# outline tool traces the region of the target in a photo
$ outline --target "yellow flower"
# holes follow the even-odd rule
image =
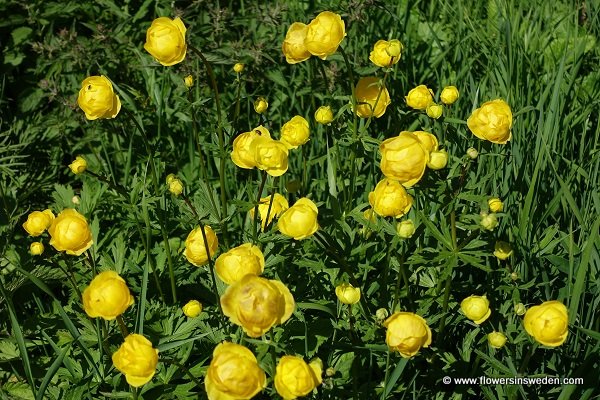
[[[309,23],[304,42],[306,49],[312,54],[324,60],[328,56],[336,52],[338,47],[343,39],[346,35],[345,30],[345,25],[340,15],[334,13],[329,11],[324,11],[319,14]]]
[[[202,304],[197,300],[190,300],[189,302],[185,304],[182,308],[183,312],[186,316],[190,318],[194,318],[198,316],[202,311]]]
[[[447,105],[451,105],[452,104],[459,98],[459,94],[458,89],[454,86],[448,86],[444,87],[441,93],[440,98],[443,103]]]
[[[141,335],[137,334],[130,334],[125,338],[124,342],[112,356],[113,363],[116,369],[125,374],[126,380],[132,387],[139,387],[150,381],[155,373],[158,362],[158,349],[153,348],[152,344],[148,339]]]
[[[265,264],[264,255],[258,247],[250,243],[245,243],[222,254],[218,257],[215,263],[215,270],[220,279],[229,285],[242,279],[242,277],[248,274],[259,275],[263,273]]]
[[[258,168],[265,171],[272,176],[282,176],[288,169],[288,150],[285,144],[279,141],[266,137],[261,136],[254,139],[251,144],[251,149],[254,154],[254,159]]]
[[[332,110],[330,106],[320,106],[316,111],[314,115],[315,120],[319,123],[324,125],[329,124],[334,120],[334,116]]]
[[[311,54],[307,49],[305,45],[305,40],[308,30],[308,25],[298,22],[294,22],[289,27],[282,45],[282,51],[288,64],[295,64],[304,61],[310,58]]]
[[[507,338],[504,334],[500,332],[495,331],[493,332],[488,334],[487,336],[488,342],[490,346],[495,348],[498,349],[502,348],[505,344],[507,340]]]
[[[446,150],[441,150],[437,151],[430,152],[430,157],[427,165],[430,169],[435,170],[439,170],[445,168],[447,165],[449,156]]]
[[[105,271],[98,274],[84,291],[82,295],[84,309],[87,315],[92,318],[100,317],[106,320],[113,320],[118,316],[124,313],[128,307],[133,304],[134,298],[132,297],[125,281],[116,271]]]
[[[397,224],[396,229],[397,233],[400,238],[407,239],[412,237],[415,232],[415,227],[414,223],[411,219],[407,219]]]
[[[244,132],[236,137],[233,143],[233,149],[231,154],[231,158],[235,165],[241,168],[248,169],[252,169],[256,167],[256,163],[252,146],[252,142],[258,137],[264,137],[271,138],[270,133],[266,128],[261,125],[248,132]]]
[[[494,230],[498,223],[496,215],[493,213],[489,214],[485,213],[482,213],[481,216],[480,224],[483,229],[491,231]]]
[[[319,226],[317,221],[318,211],[317,206],[309,199],[305,197],[300,199],[291,207],[284,212],[280,217],[277,225],[280,232],[285,235],[292,237],[297,240],[301,240],[311,236],[318,230]]]
[[[296,115],[281,127],[281,142],[289,149],[294,149],[308,142],[310,134],[309,124],[307,120],[301,116]]]
[[[85,217],[73,209],[65,209],[53,220],[48,230],[51,238],[49,243],[58,251],[66,251],[66,254],[79,256],[85,251],[90,248],[93,243],[92,234]]]
[[[184,78],[184,82],[186,86],[187,87],[189,88],[193,87],[194,83],[194,80],[192,75],[188,75]]]
[[[544,302],[540,305],[534,306],[527,310],[523,322],[525,329],[529,335],[533,336],[535,340],[544,345],[552,347],[559,346],[565,342],[568,334],[568,317],[567,308],[559,301],[554,300]]]
[[[154,20],[151,25],[146,34],[146,42],[143,48],[147,51],[161,64],[165,66],[172,66],[184,60],[187,48],[185,36],[186,32],[186,28],[182,21],[179,17],[172,19],[165,17],[161,17]]]
[[[312,392],[316,387],[322,383],[322,363],[318,361],[314,361],[308,364],[300,357],[285,355],[279,361],[276,370],[274,381],[275,388],[278,394],[285,400],[293,400],[299,397],[305,396]]]
[[[35,256],[36,255],[41,255],[44,251],[44,245],[40,242],[34,242],[30,244],[30,254]]]
[[[69,163],[69,167],[74,174],[80,174],[84,172],[87,168],[87,162],[83,157],[79,156],[77,156],[74,161],[70,164]]]
[[[479,108],[475,110],[467,120],[467,125],[474,135],[480,139],[489,141],[498,144],[505,144],[511,139],[512,135],[511,131],[512,125],[512,113],[509,105],[502,99],[495,100],[486,102]]]
[[[436,119],[440,118],[443,112],[443,106],[438,104],[432,103],[426,107],[426,114],[431,118]]]
[[[243,72],[245,68],[245,64],[241,63],[236,63],[233,67],[234,73],[235,71],[238,75],[239,74]]]
[[[467,150],[466,154],[467,152],[468,157],[474,160],[475,159],[478,157],[478,152],[475,148],[471,147]]]
[[[488,201],[488,206],[490,211],[495,213],[497,212],[501,212],[503,209],[503,202],[498,198],[490,198]]]
[[[261,114],[265,113],[266,112],[268,108],[268,104],[267,100],[263,97],[258,97],[254,102],[254,109],[256,113]]]
[[[383,322],[384,320],[388,318],[389,314],[388,310],[384,308],[380,308],[376,310],[376,318],[379,323]]]
[[[409,91],[408,95],[405,97],[407,105],[413,109],[424,110],[433,102],[433,91],[425,85],[419,85]]]
[[[385,41],[387,40],[378,40],[375,44],[370,54],[369,60],[377,66],[382,67],[390,67],[398,62],[400,58],[400,54],[402,49],[402,44],[397,40]]]
[[[26,222],[22,226],[30,236],[35,237],[40,236],[45,230],[49,228],[55,218],[54,215],[50,209],[47,209],[43,211],[34,211],[29,214]]]
[[[101,118],[115,118],[121,109],[121,103],[119,98],[114,92],[112,84],[104,75],[100,76],[91,76],[84,79],[77,100],[79,107],[84,111],[85,115],[88,120],[95,120]]]
[[[515,313],[520,316],[524,315],[526,312],[526,308],[524,304],[522,303],[517,303],[519,304],[515,304],[514,310],[515,308]]]
[[[371,116],[378,118],[384,114],[388,105],[391,104],[389,93],[385,87],[381,83],[377,77],[366,77],[360,79],[355,89],[355,94],[357,103],[356,108],[356,114],[362,118],[367,118]]]
[[[384,175],[389,178],[399,181],[404,187],[410,187],[416,184],[423,176],[429,157],[429,152],[427,148],[415,133],[411,132],[403,131],[396,137],[387,139],[381,143],[380,150],[382,157],[380,167]]]
[[[276,325],[282,324],[290,318],[295,308],[294,298],[287,287],[279,281],[266,279],[248,273],[240,280],[230,285],[222,296],[220,301],[224,314],[235,324],[242,327],[249,337],[259,337]]]
[[[397,181],[387,178],[383,178],[376,186],[373,192],[370,192],[368,198],[370,204],[378,215],[385,217],[391,217],[400,218],[408,212],[412,206],[413,202],[413,198],[408,194],[403,186]]]
[[[178,196],[182,194],[183,190],[183,184],[182,182],[179,178],[175,177],[174,178],[169,181],[171,182],[168,182],[168,188],[169,192],[176,196]]]
[[[275,193],[273,197],[273,201],[271,202],[271,196],[261,198],[258,207],[259,216],[261,221],[262,230],[264,231],[267,225],[271,223],[274,217],[278,217],[285,211],[289,208],[288,201],[281,194]],[[253,207],[249,210],[250,214],[250,218],[254,219],[254,215],[255,207]],[[269,204],[271,203],[271,210],[269,211]],[[269,214],[267,220],[267,211]]]
[[[396,312],[383,323],[387,329],[386,334],[386,342],[392,351],[398,351],[402,357],[409,358],[417,354],[421,348],[426,348],[431,344],[432,338],[432,333],[426,321],[420,316],[410,312]]]
[[[206,264],[209,258],[213,256],[217,250],[218,246],[218,240],[216,235],[210,226],[206,225],[204,227],[204,232],[208,245],[206,246],[203,236],[202,229],[198,227],[191,231],[187,237],[185,243],[185,248],[184,252],[185,256],[189,262],[196,266],[200,266]],[[207,248],[208,246],[209,254],[207,254]]]
[[[346,304],[355,304],[360,301],[361,296],[361,292],[360,288],[357,288],[348,283],[344,283],[339,285],[335,288],[335,292],[338,299],[341,303]]]
[[[426,150],[426,151],[430,153],[438,150],[438,146],[439,144],[436,136],[428,132],[422,131],[414,131],[413,134],[415,134]]]
[[[463,300],[461,303],[461,309],[467,318],[479,325],[489,318],[491,314],[491,310],[489,307],[489,303],[488,299],[484,296],[471,295]]]
[[[256,358],[252,352],[244,346],[228,342],[222,342],[213,350],[213,358],[207,370],[205,380],[205,387],[207,394],[209,400],[245,400],[250,399],[263,390],[266,386],[266,376],[263,370],[259,366]]]
[[[512,255],[513,251],[509,243],[508,243],[501,241],[497,241],[495,244],[495,249],[493,254],[500,260],[506,260]]]

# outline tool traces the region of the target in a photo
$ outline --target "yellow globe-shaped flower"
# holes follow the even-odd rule
[[[301,116],[296,115],[281,127],[281,142],[289,149],[295,149],[309,141],[310,131],[309,124],[307,120]]]
[[[263,274],[265,262],[263,253],[258,247],[250,243],[245,243],[222,254],[218,257],[215,263],[215,270],[220,279],[229,285],[240,280],[247,274],[259,275]]]
[[[453,104],[459,98],[459,94],[458,89],[454,86],[447,86],[443,88],[443,89],[440,96],[440,99],[444,104],[449,105]]]
[[[373,192],[370,192],[368,197],[370,205],[379,216],[400,218],[408,212],[412,206],[413,202],[413,198],[407,193],[405,188],[397,181],[387,178],[383,178],[376,186]]]
[[[115,93],[111,82],[103,75],[101,76],[92,76],[85,78],[79,92],[77,101],[80,108],[84,111],[85,115],[88,120],[95,120],[101,118],[115,118],[121,109],[121,103],[119,98]]]
[[[282,51],[288,64],[295,64],[304,61],[311,57],[311,53],[306,49],[305,41],[308,30],[308,25],[298,22],[294,22],[289,27],[282,45]]]
[[[330,124],[334,119],[333,111],[332,110],[330,106],[320,106],[315,112],[314,117],[317,122],[324,125]]]
[[[257,168],[266,172],[270,175],[275,177],[283,175],[288,169],[288,149],[284,143],[267,137],[259,136],[252,141],[251,148],[253,152]]]
[[[48,230],[51,238],[49,243],[58,251],[65,251],[66,254],[79,256],[93,245],[92,233],[85,217],[73,209],[65,209],[53,220]]]
[[[555,347],[562,345],[565,341],[568,335],[568,322],[569,322],[567,309],[564,304],[559,301],[547,301],[539,305],[529,308],[525,314],[523,322],[525,329],[529,335],[533,336],[536,341],[546,346]]]
[[[34,211],[29,214],[26,222],[22,225],[25,230],[30,236],[35,237],[40,236],[45,230],[49,228],[55,218],[55,217],[51,210],[48,209],[43,211]]]
[[[426,348],[431,344],[432,338],[432,333],[426,321],[419,315],[409,312],[396,312],[385,321],[383,325],[387,328],[386,335],[386,342],[392,351],[398,351],[402,357],[409,358],[417,354],[421,348]]]
[[[487,337],[489,345],[494,348],[499,349],[503,347],[506,343],[507,342],[507,338],[503,333],[494,331],[494,332],[489,333]]]
[[[179,17],[172,19],[165,17],[161,17],[154,20],[151,25],[146,34],[146,42],[143,48],[147,51],[161,64],[165,66],[171,66],[181,62],[185,59],[187,48],[185,36],[186,32],[186,28],[182,21]]]
[[[491,310],[489,307],[489,303],[488,299],[484,296],[471,295],[463,300],[461,303],[461,309],[465,316],[477,324],[481,324],[488,319],[491,314]]]
[[[271,201],[271,196],[261,198],[258,207],[259,216],[261,221],[261,226],[263,231],[265,230],[266,226],[272,222],[273,218],[277,218],[285,211],[289,208],[288,200],[280,194],[276,192],[273,196],[273,201]],[[252,207],[249,211],[252,221],[254,218],[255,207]],[[270,211],[268,210],[270,205]],[[268,218],[266,217],[268,212]]]
[[[356,114],[362,118],[368,118],[371,116],[378,118],[384,114],[391,101],[388,90],[381,83],[379,79],[375,77],[366,77],[360,79],[355,89],[355,94],[357,103],[356,108]]]
[[[423,176],[429,157],[428,147],[424,145],[416,134],[411,132],[403,131],[396,137],[390,138],[383,141],[380,146],[380,151],[382,155],[382,159],[380,165],[381,170],[386,177],[399,181],[404,187],[410,187],[416,184]]]
[[[105,271],[98,274],[84,291],[82,295],[83,305],[85,311],[88,316],[92,318],[100,317],[106,320],[113,320],[118,316],[122,314],[133,304],[134,300],[124,279],[116,271]]]
[[[138,334],[131,334],[126,337],[124,342],[112,356],[113,363],[116,369],[125,374],[126,380],[132,387],[139,387],[150,381],[156,372],[156,367],[158,363],[158,350],[152,346],[151,342],[143,336]]]
[[[355,304],[359,302],[361,297],[361,292],[360,288],[357,288],[348,283],[344,283],[337,286],[335,290],[336,295],[338,299],[341,303],[350,305],[351,304]]]
[[[480,139],[489,141],[498,144],[506,144],[512,137],[512,113],[509,105],[502,99],[495,100],[486,102],[479,108],[475,110],[467,120],[467,125],[473,134]]]
[[[420,85],[412,89],[411,89],[405,99],[408,106],[414,109],[421,110],[426,110],[429,105],[433,102],[433,92],[425,85]]]
[[[326,59],[330,55],[336,52],[341,42],[346,35],[344,22],[339,15],[329,11],[324,11],[319,14],[309,23],[304,43],[307,50],[313,55],[317,56],[322,59]]]
[[[183,313],[189,318],[194,318],[198,316],[199,316],[202,311],[203,308],[201,303],[197,300],[190,300],[189,302],[185,304],[182,308]]]
[[[210,226],[206,225],[204,227],[204,232],[208,246],[205,245],[204,237],[202,233],[202,229],[198,227],[191,231],[186,239],[184,254],[187,260],[195,266],[201,266],[207,263],[209,258],[215,254],[218,248],[218,239],[215,233]],[[209,253],[207,253],[207,247],[208,247]]]
[[[241,168],[248,169],[252,169],[256,167],[256,163],[254,150],[252,147],[252,143],[256,138],[261,137],[271,138],[270,132],[266,128],[261,125],[248,132],[245,132],[237,136],[233,143],[233,149],[231,154],[231,158],[235,165]]]
[[[318,211],[317,206],[309,198],[301,198],[291,207],[283,213],[280,217],[277,225],[280,232],[285,235],[292,237],[297,240],[301,240],[311,236],[318,230],[319,226],[317,221]]]
[[[378,40],[375,44],[370,54],[369,59],[374,65],[381,67],[390,67],[398,62],[400,58],[400,54],[402,49],[401,43],[397,40],[385,41],[387,40]]]
[[[299,397],[305,396],[312,392],[316,387],[322,383],[322,366],[318,361],[314,361],[308,364],[300,357],[285,355],[280,360],[277,366],[274,381],[275,388],[278,394],[285,400],[293,400]]]

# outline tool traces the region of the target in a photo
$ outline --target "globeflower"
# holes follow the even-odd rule
[[[436,151],[431,151],[430,156],[427,166],[431,169],[434,170],[439,170],[445,168],[447,165],[449,156],[446,150],[440,150]]]
[[[197,300],[190,300],[189,302],[185,304],[182,308],[183,313],[189,318],[194,318],[198,316],[202,311],[202,304]]]
[[[500,260],[506,260],[512,255],[513,251],[509,243],[507,243],[503,241],[497,241],[495,244],[494,255]]]
[[[405,188],[397,181],[387,178],[383,178],[376,186],[374,191],[370,192],[368,196],[369,202],[376,214],[385,217],[392,217],[399,218],[408,213],[413,203],[413,198],[407,193]]]
[[[44,250],[44,246],[43,243],[39,242],[32,242],[30,245],[30,254],[35,256],[43,254]]]
[[[233,149],[231,154],[231,158],[235,165],[241,168],[248,169],[252,169],[256,167],[256,163],[254,151],[252,147],[252,142],[258,137],[264,137],[271,138],[270,132],[264,127],[261,125],[248,132],[244,132],[236,137],[233,143]]]
[[[433,119],[437,119],[441,117],[443,113],[443,106],[438,104],[432,103],[426,107],[426,113],[429,117]]]
[[[88,120],[95,120],[101,118],[115,118],[121,109],[121,103],[119,98],[114,92],[112,84],[104,75],[99,76],[91,76],[84,79],[77,100],[79,107],[84,111],[85,115]]]
[[[267,110],[269,105],[267,101],[264,97],[258,97],[254,102],[254,109],[256,113],[261,114],[265,113]]]
[[[414,235],[415,231],[415,226],[414,222],[410,219],[407,219],[397,224],[396,229],[398,236],[403,239],[407,239],[412,237]]]
[[[334,120],[334,116],[331,107],[327,106],[320,106],[316,111],[314,115],[315,120],[319,123],[325,125],[329,124]]]
[[[218,257],[215,263],[215,271],[221,280],[230,285],[240,280],[247,274],[260,275],[263,273],[265,263],[264,256],[259,247],[250,243],[245,243],[222,254]]]
[[[324,60],[330,55],[336,52],[341,42],[346,35],[344,22],[339,15],[329,11],[324,11],[319,14],[309,23],[304,42],[306,49],[312,54]]]
[[[396,312],[383,323],[387,329],[386,334],[386,341],[391,351],[398,351],[402,357],[409,358],[417,354],[421,348],[426,348],[431,344],[432,338],[432,333],[426,321],[419,315],[409,312]]]
[[[280,232],[285,235],[292,237],[296,240],[301,240],[311,236],[318,230],[319,226],[317,221],[318,211],[317,206],[309,198],[301,198],[291,207],[283,213],[280,217],[277,225]]]
[[[70,170],[75,174],[77,175],[83,173],[87,168],[87,162],[83,157],[79,156],[77,156],[74,161],[70,164],[69,165]]]
[[[488,201],[488,205],[490,212],[496,213],[497,212],[501,212],[503,209],[503,202],[498,198],[490,198]]]
[[[242,327],[245,333],[251,337],[259,337],[276,325],[282,324],[290,318],[295,308],[295,301],[289,289],[280,281],[262,278],[248,273],[238,281],[232,283],[221,297],[220,301],[224,314],[235,324]]]
[[[131,334],[126,337],[124,342],[112,356],[112,360],[115,368],[124,374],[127,382],[134,387],[139,387],[145,384],[151,380],[155,373],[158,362],[158,351],[147,338],[138,334]]]
[[[150,53],[158,62],[164,66],[171,66],[183,61],[186,55],[187,48],[185,36],[186,32],[186,28],[181,19],[178,17],[171,19],[167,17],[161,17],[154,20],[151,25],[146,34],[146,42],[143,48]]]
[[[378,40],[375,44],[370,54],[369,59],[374,65],[381,67],[390,67],[398,62],[400,58],[400,54],[402,49],[402,44],[398,40],[394,39],[390,41],[382,40]]]
[[[285,400],[293,400],[299,397],[305,396],[312,392],[316,387],[322,383],[322,362],[318,359],[308,364],[300,357],[285,355],[280,359],[276,368],[276,372],[274,380],[275,388],[278,394]]]
[[[361,292],[360,288],[357,288],[348,283],[344,283],[337,286],[335,290],[336,295],[338,299],[341,303],[350,305],[355,304],[359,301],[361,296]]]
[[[48,230],[51,238],[49,243],[58,251],[65,251],[66,254],[78,256],[91,247],[93,243],[92,233],[85,217],[73,209],[65,209],[53,220]]]
[[[30,236],[35,237],[40,236],[45,230],[49,228],[55,218],[54,215],[50,209],[47,209],[43,211],[34,211],[29,214],[27,220],[22,226],[25,230]]]
[[[295,64],[304,61],[309,58],[310,58],[311,54],[306,48],[305,41],[308,30],[308,25],[299,22],[295,22],[289,27],[282,45],[282,51],[288,64]]]
[[[258,169],[265,171],[272,176],[282,176],[288,169],[288,149],[284,143],[270,138],[261,136],[254,139],[251,145],[251,150],[254,155],[254,160]]]
[[[307,120],[301,116],[296,115],[281,127],[281,142],[289,149],[295,149],[309,141],[310,132],[309,128],[309,124]]]
[[[488,334],[488,337],[487,335],[489,345],[494,348],[499,349],[503,347],[507,341],[507,337],[504,334],[500,332],[495,331],[493,332]]]
[[[454,86],[447,86],[443,88],[443,89],[440,96],[440,99],[444,104],[449,105],[453,104],[459,98],[459,94],[458,89]]]
[[[200,266],[206,264],[208,261],[216,252],[218,248],[218,239],[215,233],[210,226],[206,225],[204,227],[204,234],[206,237],[207,244],[205,244],[202,228],[198,227],[191,231],[186,239],[184,254],[187,260],[195,266]],[[208,248],[209,252],[207,255],[207,249]]]
[[[511,131],[512,125],[512,113],[509,105],[502,99],[495,100],[486,102],[479,108],[475,110],[467,120],[467,125],[473,134],[480,139],[489,141],[496,144],[505,144],[511,139],[512,135]]]
[[[390,138],[383,141],[380,146],[380,150],[382,157],[380,167],[384,175],[388,178],[399,181],[404,187],[412,187],[422,178],[429,158],[428,146],[421,141],[415,132],[402,131],[397,137]]]
[[[368,118],[372,116],[379,118],[384,114],[388,105],[391,104],[389,93],[377,77],[367,77],[365,78],[361,78],[355,88],[356,106],[356,114],[362,118]]]
[[[84,291],[82,295],[83,307],[87,315],[92,318],[101,317],[106,320],[113,320],[117,317],[125,312],[134,302],[134,298],[132,297],[125,281],[116,271],[105,271],[98,274]]]
[[[258,210],[261,222],[261,226],[263,231],[265,230],[266,226],[272,222],[273,218],[279,217],[281,214],[289,208],[288,200],[279,193],[275,193],[273,197],[273,201],[271,203],[271,196],[261,198],[258,206]],[[255,207],[252,207],[249,211],[251,219],[255,219],[254,218]],[[269,204],[271,208],[269,212],[269,210]],[[267,217],[267,211],[268,213],[268,220]]]
[[[425,85],[420,85],[410,90],[408,94],[405,98],[408,106],[414,109],[421,110],[425,110],[433,101],[433,91]]]
[[[482,323],[489,318],[491,314],[491,310],[489,307],[489,302],[485,296],[470,295],[461,302],[461,309],[467,318],[471,320],[478,325]]]
[[[241,63],[236,63],[233,67],[234,72],[238,73],[236,74],[240,74],[244,71],[245,67],[245,64]]]
[[[567,309],[564,304],[559,301],[554,300],[544,302],[541,304],[530,308],[526,311],[523,322],[525,329],[529,335],[533,336],[536,341],[546,346],[555,347],[562,345],[565,341],[568,335],[568,314]]]

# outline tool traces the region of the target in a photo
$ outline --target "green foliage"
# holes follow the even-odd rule
[[[216,345],[226,339],[251,348],[268,377],[268,386],[257,398],[278,398],[272,383],[278,358],[286,354],[324,361],[323,384],[307,398],[324,399],[484,398],[489,399],[585,399],[597,397],[600,342],[600,126],[598,121],[600,6],[599,1],[563,2],[498,0],[417,2],[412,0],[228,2],[111,1],[1,1],[0,168],[0,397],[12,399],[83,399],[116,398],[171,399],[205,398],[204,377]],[[221,314],[217,301],[227,288],[207,267],[192,267],[183,254],[186,236],[200,223],[212,226],[219,239],[219,254],[248,241],[256,243],[266,256],[265,277],[285,282],[297,302],[292,319],[261,338],[250,338]],[[408,191],[415,199],[409,217],[417,228],[411,239],[401,240],[391,217],[367,221],[368,194],[381,178],[379,144],[402,131],[431,131],[451,156],[446,169],[428,170],[418,185]],[[160,361],[154,379],[135,391],[110,361],[123,339],[116,322],[87,318],[79,295],[97,272],[111,269],[124,276],[136,302],[123,316],[129,331],[145,335],[159,349]],[[310,121],[311,141],[289,154],[289,170],[279,178],[268,178],[260,194],[261,173],[236,167],[229,158],[236,135],[262,124],[278,139],[280,127],[296,114]],[[49,208],[56,212],[75,207],[89,220],[95,245],[78,258],[57,253],[43,234],[44,254],[35,258],[27,252],[32,241],[21,227],[29,212]],[[323,61],[315,57],[294,65],[287,64],[280,50],[286,30],[294,20],[307,23],[323,9],[342,14],[348,34],[342,43],[348,63],[339,51]],[[296,242],[271,228],[259,233],[247,210],[275,190],[291,203],[307,195],[318,205],[320,230],[312,238]],[[158,16],[180,16],[188,28],[187,43],[200,49],[214,70],[222,110],[218,114],[208,70],[190,47],[184,62],[171,67],[160,66],[143,48],[146,29]],[[552,348],[536,345],[513,308],[520,302],[528,307],[558,298],[569,310],[569,336],[563,346]],[[434,333],[432,344],[410,360],[388,350],[380,311],[412,311],[424,317]],[[474,138],[464,121],[483,101],[504,98],[513,109],[513,138],[505,147]],[[110,78],[123,106],[116,119],[87,121],[75,101],[84,77],[103,74]],[[380,119],[356,119],[352,111],[352,89],[359,76],[385,76],[392,103]],[[437,103],[443,86],[456,85],[461,98],[436,121],[406,106],[403,96],[420,83],[433,89]],[[443,377],[554,376],[585,379],[583,385],[444,385]],[[399,63],[387,72],[368,61],[376,40],[397,38],[405,45]],[[460,300],[472,294],[487,295],[493,312],[489,320],[477,327],[460,312]],[[478,224],[491,196],[504,200],[495,231],[483,231]],[[361,288],[361,301],[351,308],[336,301],[335,287],[345,281]],[[336,119],[329,127],[316,124],[312,114],[321,105],[331,105]],[[164,180],[172,172],[183,181],[185,198],[170,195]],[[200,300],[205,309],[199,318],[186,318],[180,308],[190,299]],[[515,253],[505,262],[493,256],[496,240],[509,241]],[[491,349],[485,336],[496,329],[509,338],[503,349]],[[73,175],[67,166],[79,154],[89,162],[86,174]],[[267,117],[254,113],[253,102],[260,95],[270,102]],[[182,78],[192,74],[196,84],[188,91]],[[238,77],[231,68],[238,61],[247,67]],[[465,153],[474,146],[480,155],[473,161]]]

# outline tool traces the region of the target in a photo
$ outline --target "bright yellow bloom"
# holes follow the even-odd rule
[[[459,98],[459,94],[458,89],[454,86],[448,86],[444,87],[441,93],[440,98],[443,103],[447,105],[451,105],[452,104]]]
[[[391,217],[400,218],[408,212],[412,206],[413,202],[413,198],[407,193],[405,189],[398,181],[386,178],[383,178],[376,186],[374,191],[370,192],[368,196],[369,202],[376,214],[385,217]]]
[[[370,54],[369,60],[377,66],[382,67],[390,67],[398,62],[400,58],[400,54],[402,49],[402,45],[399,41],[394,39],[390,41],[382,40],[378,40],[375,44]]]
[[[430,152],[430,157],[427,165],[430,169],[435,170],[439,170],[445,168],[447,165],[449,157],[446,150],[441,150],[437,151]]]
[[[415,232],[415,226],[414,222],[410,219],[407,219],[397,224],[396,229],[397,233],[400,238],[407,239],[412,237]]]
[[[335,288],[335,292],[338,299],[341,303],[346,304],[356,304],[360,300],[361,296],[361,292],[360,288],[355,287],[348,283],[344,283],[339,285]]]
[[[309,198],[301,198],[291,207],[283,213],[280,217],[277,225],[280,232],[285,235],[292,237],[297,240],[301,240],[311,236],[318,230],[319,226],[317,221],[318,211],[317,206]]]
[[[276,374],[274,380],[275,389],[280,396],[285,400],[293,400],[299,397],[305,396],[312,392],[316,387],[322,383],[322,363],[318,359],[308,364],[300,357],[285,355],[280,359],[276,369]]]
[[[182,194],[183,190],[183,184],[182,182],[179,178],[175,177],[168,182],[168,188],[169,192],[176,196],[178,196]]]
[[[271,138],[270,132],[266,128],[261,125],[248,132],[244,132],[236,137],[233,143],[233,149],[231,154],[231,158],[235,165],[241,168],[248,169],[252,169],[256,167],[256,163],[254,153],[252,146],[252,142],[258,137],[264,137]]]
[[[326,59],[326,57],[336,52],[338,47],[343,39],[346,35],[344,22],[339,15],[329,11],[324,11],[319,14],[309,23],[304,42],[306,49],[313,55],[317,56],[322,59]]]
[[[83,305],[85,311],[88,316],[92,318],[100,317],[106,320],[113,320],[118,316],[124,313],[133,303],[134,299],[130,292],[124,279],[116,271],[105,271],[98,274],[84,291],[82,295]]]
[[[272,222],[273,218],[278,217],[285,211],[289,208],[289,205],[287,199],[281,195],[276,192],[273,197],[273,201],[271,202],[271,196],[261,198],[258,207],[259,216],[261,221],[262,230],[264,231],[267,225]],[[254,219],[254,215],[255,207],[252,207],[249,211],[251,219]],[[271,203],[271,208],[269,212],[269,204]],[[267,212],[269,213],[267,220]]]
[[[51,238],[49,243],[58,251],[65,251],[66,254],[78,256],[91,247],[93,243],[92,233],[85,217],[73,209],[65,209],[53,220],[48,230]]]
[[[198,316],[202,311],[202,304],[197,300],[190,300],[189,302],[185,304],[182,308],[183,312],[186,316],[190,318],[194,318]]]
[[[189,88],[193,87],[194,83],[194,80],[192,75],[188,75],[184,78],[184,82],[186,87]]]
[[[301,116],[296,115],[281,127],[281,142],[289,149],[294,149],[308,142],[310,134],[309,124],[307,120]]]
[[[84,79],[77,100],[79,107],[84,111],[85,115],[88,120],[95,120],[101,118],[115,118],[121,109],[121,103],[119,98],[114,92],[112,84],[104,75],[100,76],[91,76]]]
[[[263,273],[265,263],[264,256],[260,248],[250,243],[245,243],[222,254],[218,257],[215,263],[215,270],[220,279],[229,285],[240,280],[247,274],[260,275]]]
[[[252,352],[244,346],[228,342],[222,342],[213,350],[213,358],[207,370],[205,380],[205,387],[207,394],[209,400],[249,400],[263,390],[266,386],[266,376],[263,370],[259,366],[256,358]]]
[[[546,346],[555,347],[562,345],[565,341],[568,335],[568,314],[567,309],[564,304],[559,301],[554,300],[544,302],[540,305],[534,306],[527,310],[523,322],[525,329],[529,335],[533,336],[536,341]]]
[[[512,255],[513,251],[509,243],[508,243],[501,241],[497,241],[495,244],[495,249],[493,254],[500,260],[506,260]]]
[[[355,88],[356,104],[356,114],[362,118],[367,118],[371,116],[378,118],[384,114],[388,105],[391,104],[389,93],[386,88],[382,84],[378,78],[374,77],[364,77],[366,78],[361,78]]]
[[[498,198],[490,198],[488,201],[488,205],[490,212],[496,213],[497,212],[501,212],[503,209],[503,202]]]
[[[417,354],[421,348],[426,348],[431,344],[432,338],[432,333],[426,321],[419,315],[409,312],[396,312],[385,321],[383,325],[387,328],[386,335],[386,341],[391,351],[398,351],[402,357],[409,358]]]
[[[267,110],[269,105],[267,101],[264,97],[258,97],[254,102],[254,109],[256,113],[261,114],[265,113]]]
[[[384,175],[389,178],[399,181],[404,187],[410,187],[416,184],[423,176],[429,157],[428,147],[424,144],[415,133],[411,132],[403,131],[396,137],[387,139],[381,143],[380,150],[382,157],[380,167]]]
[[[178,17],[171,19],[167,17],[161,17],[154,20],[151,25],[146,34],[146,42],[143,48],[150,53],[159,63],[165,66],[171,66],[183,61],[186,55],[187,48],[185,36],[186,32],[186,28],[181,19]]]
[[[305,44],[305,40],[308,30],[308,25],[298,22],[294,22],[289,27],[282,45],[282,51],[286,59],[289,64],[295,64],[304,61],[309,58],[310,58],[311,54],[307,49]]]
[[[488,334],[487,338],[490,346],[495,348],[498,349],[502,348],[506,343],[507,342],[507,338],[504,334],[500,332],[495,331],[493,332]]]
[[[70,164],[69,163],[69,167],[74,174],[80,174],[84,172],[87,168],[87,162],[83,157],[79,156],[77,156],[74,161]]]
[[[426,107],[426,113],[430,118],[437,119],[441,117],[443,112],[443,106],[438,104],[432,103]]]
[[[249,337],[260,337],[276,325],[282,324],[290,318],[295,308],[295,301],[289,289],[280,281],[262,278],[248,273],[240,280],[230,285],[222,296],[220,301],[224,314],[235,324],[242,327]]]
[[[44,251],[44,247],[43,243],[39,242],[32,242],[30,245],[30,254],[35,256],[36,255],[41,255]]]
[[[474,322],[479,325],[489,318],[491,314],[491,310],[489,307],[489,303],[488,299],[484,296],[471,295],[463,300],[461,303],[461,309],[466,317]]]
[[[319,123],[325,125],[329,124],[334,120],[334,116],[332,110],[330,106],[320,106],[316,111],[314,115],[315,120]]]
[[[34,211],[29,214],[27,220],[22,225],[25,230],[30,236],[35,237],[40,236],[45,230],[49,228],[55,218],[54,215],[50,209],[47,209],[43,211]]]
[[[113,363],[116,369],[125,374],[126,380],[132,387],[139,387],[145,384],[151,380],[155,373],[158,362],[158,349],[154,348],[149,340],[143,336],[138,334],[131,334],[126,337],[124,342],[112,356]]]
[[[195,266],[200,266],[206,264],[209,258],[215,254],[218,248],[218,239],[215,233],[210,226],[206,225],[204,227],[204,232],[208,245],[206,246],[202,232],[202,228],[198,227],[191,231],[186,239],[184,253],[187,260]],[[209,252],[207,255],[207,248],[208,247]]]
[[[412,108],[420,110],[425,110],[433,101],[433,91],[425,85],[419,85],[409,91],[408,95],[405,97],[407,105]]]
[[[245,64],[241,63],[236,63],[233,67],[234,73],[235,71],[238,75],[239,74],[243,72],[245,68]]]
[[[436,136],[428,132],[422,131],[414,131],[413,134],[416,135],[419,140],[423,145],[426,150],[430,153],[438,150],[438,146],[439,144]]]
[[[509,105],[502,99],[495,100],[486,102],[479,108],[475,110],[467,120],[467,125],[474,135],[480,139],[489,141],[498,144],[505,144],[512,138],[512,113]]]
[[[251,151],[253,152],[256,165],[259,169],[265,171],[272,176],[282,176],[288,169],[288,150],[285,144],[279,141],[266,137],[261,136],[254,139],[251,144]]]

